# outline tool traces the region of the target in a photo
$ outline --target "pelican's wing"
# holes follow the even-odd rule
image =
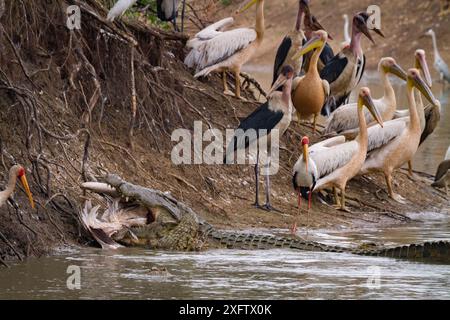
[[[445,160],[439,165],[435,176],[434,182],[436,182],[440,180],[450,169],[450,160]]]
[[[405,117],[409,117],[409,109],[405,109],[401,110],[397,110],[395,111],[393,119],[396,119]]]
[[[423,131],[421,136],[419,145],[420,145],[424,142],[427,137],[433,133],[438,124],[440,120],[440,112],[438,107],[434,106],[429,106],[424,109],[425,116],[425,127]]]
[[[273,76],[273,80],[272,85],[274,84],[278,77],[281,70],[280,70],[285,61],[292,46],[292,39],[288,36],[286,36],[278,48],[276,55],[274,66]]]
[[[110,10],[107,16],[107,20],[110,21],[114,21],[115,18],[121,15],[137,1],[138,0],[120,0],[115,3],[115,4]]]
[[[387,144],[394,139],[400,135],[405,130],[408,123],[409,118],[401,118],[385,122],[382,127],[378,125],[371,126],[368,130],[368,153],[377,149]]]
[[[241,50],[249,46],[257,37],[256,31],[254,29],[246,28],[240,28],[221,33],[215,37],[201,44],[198,48],[200,54],[198,69],[202,70],[209,67],[226,60]]]
[[[331,147],[326,148],[321,150],[321,152],[314,152],[311,149],[310,156],[314,161],[316,165],[319,177],[322,178],[328,175],[334,171],[342,167],[347,164],[359,149],[357,141],[351,141],[346,143],[336,144]],[[339,142],[338,139],[335,143]]]
[[[313,153],[318,153],[325,150],[326,152],[326,149],[337,145],[345,143],[345,137],[343,136],[336,136],[317,143],[311,146],[310,148],[310,152]]]
[[[324,134],[329,134],[334,132],[339,133],[348,130],[356,128],[359,126],[359,121],[357,113],[357,103],[352,103],[340,107],[333,112],[328,119],[325,126]]]
[[[234,23],[234,19],[232,17],[228,17],[221,20],[207,27],[196,34],[195,37],[201,40],[208,40],[213,38],[219,34],[221,33],[219,31],[233,24]]]

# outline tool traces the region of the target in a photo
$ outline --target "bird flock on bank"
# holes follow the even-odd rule
[[[356,102],[349,104],[349,98],[362,79],[365,69],[365,57],[362,45],[362,35],[375,44],[371,31],[384,38],[381,30],[369,26],[370,15],[365,12],[356,13],[351,20],[344,14],[344,40],[335,54],[328,42],[332,38],[311,12],[309,6],[310,0],[299,0],[295,27],[285,35],[275,55],[272,87],[267,96],[267,102],[262,104],[239,124],[240,132],[265,129],[269,144],[272,130],[277,130],[281,137],[296,116],[298,122],[312,120],[313,134],[317,134],[317,120],[320,115],[326,118],[325,127],[321,133],[326,139],[311,146],[307,136],[301,139],[302,153],[293,168],[292,183],[299,200],[305,198],[310,209],[312,193],[328,188],[333,191],[336,208],[346,211],[346,185],[354,176],[380,173],[384,175],[389,196],[396,201],[404,202],[403,198],[394,191],[393,172],[407,163],[412,176],[412,160],[419,147],[437,126],[440,118],[440,103],[431,92],[432,83],[424,50],[416,50],[411,68],[406,71],[391,57],[381,57],[378,66],[379,77],[383,90],[383,96],[374,99],[368,87],[359,88]],[[265,34],[264,0],[248,0],[237,13],[243,12],[256,5],[256,23],[254,28],[239,28],[227,30],[235,21],[232,17],[223,19],[203,29],[190,39],[186,45],[189,50],[184,63],[194,70],[195,78],[204,77],[213,72],[222,73],[224,94],[245,100],[241,95],[240,73],[243,65],[251,59],[261,45]],[[33,208],[34,204],[23,166],[16,165],[11,168],[8,185],[5,191],[0,192],[0,207],[9,199],[19,178]],[[157,0],[158,16],[162,21],[173,21],[176,30],[176,19],[180,2],[176,0]],[[450,148],[438,169],[432,186],[445,189],[447,196],[450,183]],[[435,33],[430,29],[426,34],[432,38],[434,53],[434,66],[443,81],[450,82],[449,69],[439,54]],[[266,174],[266,203],[261,207],[259,203],[259,183],[260,165],[258,148],[255,168],[256,184],[255,206],[267,210],[273,210],[270,200],[270,175]],[[399,110],[390,75],[406,82],[407,110]],[[108,13],[107,19],[111,24],[138,0],[119,0]],[[234,93],[228,89],[227,72],[234,73],[236,81]],[[226,152],[248,147],[253,141],[244,140],[242,144],[234,143]],[[256,141],[263,136],[257,134]],[[269,165],[270,157],[264,165]],[[184,16],[185,0],[182,11]]]

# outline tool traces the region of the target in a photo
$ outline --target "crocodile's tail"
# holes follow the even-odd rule
[[[445,263],[450,263],[450,241],[445,241],[426,242],[419,244],[414,244],[392,247],[388,247],[368,249],[350,248],[345,247],[328,245],[313,241],[309,241],[293,237],[285,237],[270,235],[228,232],[222,230],[218,230],[209,225],[204,225],[203,233],[211,240],[215,242],[219,245],[231,249],[241,249],[245,250],[285,248],[306,251],[315,251],[328,252],[349,253],[358,255],[386,257],[402,259],[427,261]]]

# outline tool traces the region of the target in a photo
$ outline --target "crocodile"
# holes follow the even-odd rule
[[[149,248],[182,251],[202,250],[212,248],[243,249],[247,250],[280,248],[297,250],[354,254],[364,256],[373,256],[444,263],[450,265],[450,241],[431,241],[415,244],[396,246],[368,246],[355,248],[324,244],[319,242],[306,240],[295,236],[282,236],[267,234],[256,234],[217,229],[199,216],[188,206],[174,198],[170,194],[137,185],[132,184],[113,174],[109,174],[104,177],[104,183],[91,183],[83,184],[81,188],[119,199],[123,206],[141,209],[139,214],[146,216],[145,223],[123,227],[112,235],[110,241],[126,246],[137,246]]]

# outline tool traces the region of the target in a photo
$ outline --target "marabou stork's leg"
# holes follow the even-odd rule
[[[224,93],[225,95],[229,95],[233,96],[234,94],[233,92],[229,90],[227,80],[227,75],[226,71],[223,71],[222,74],[222,78],[224,90],[223,94]]]
[[[400,203],[405,204],[405,201],[403,197],[393,192],[392,181],[392,172],[386,172],[385,175],[386,182],[388,190],[389,196],[394,200]]]
[[[252,205],[257,208],[261,208],[260,204],[259,203],[259,149],[257,146],[257,154],[255,168],[255,194],[256,192],[255,199],[255,203]]]
[[[262,207],[267,211],[274,211],[281,212],[281,211],[273,207],[272,206],[270,202],[270,166],[271,160],[270,162],[270,157],[269,155],[266,165],[266,175],[265,179],[266,185],[265,187],[266,201],[265,205]]]

